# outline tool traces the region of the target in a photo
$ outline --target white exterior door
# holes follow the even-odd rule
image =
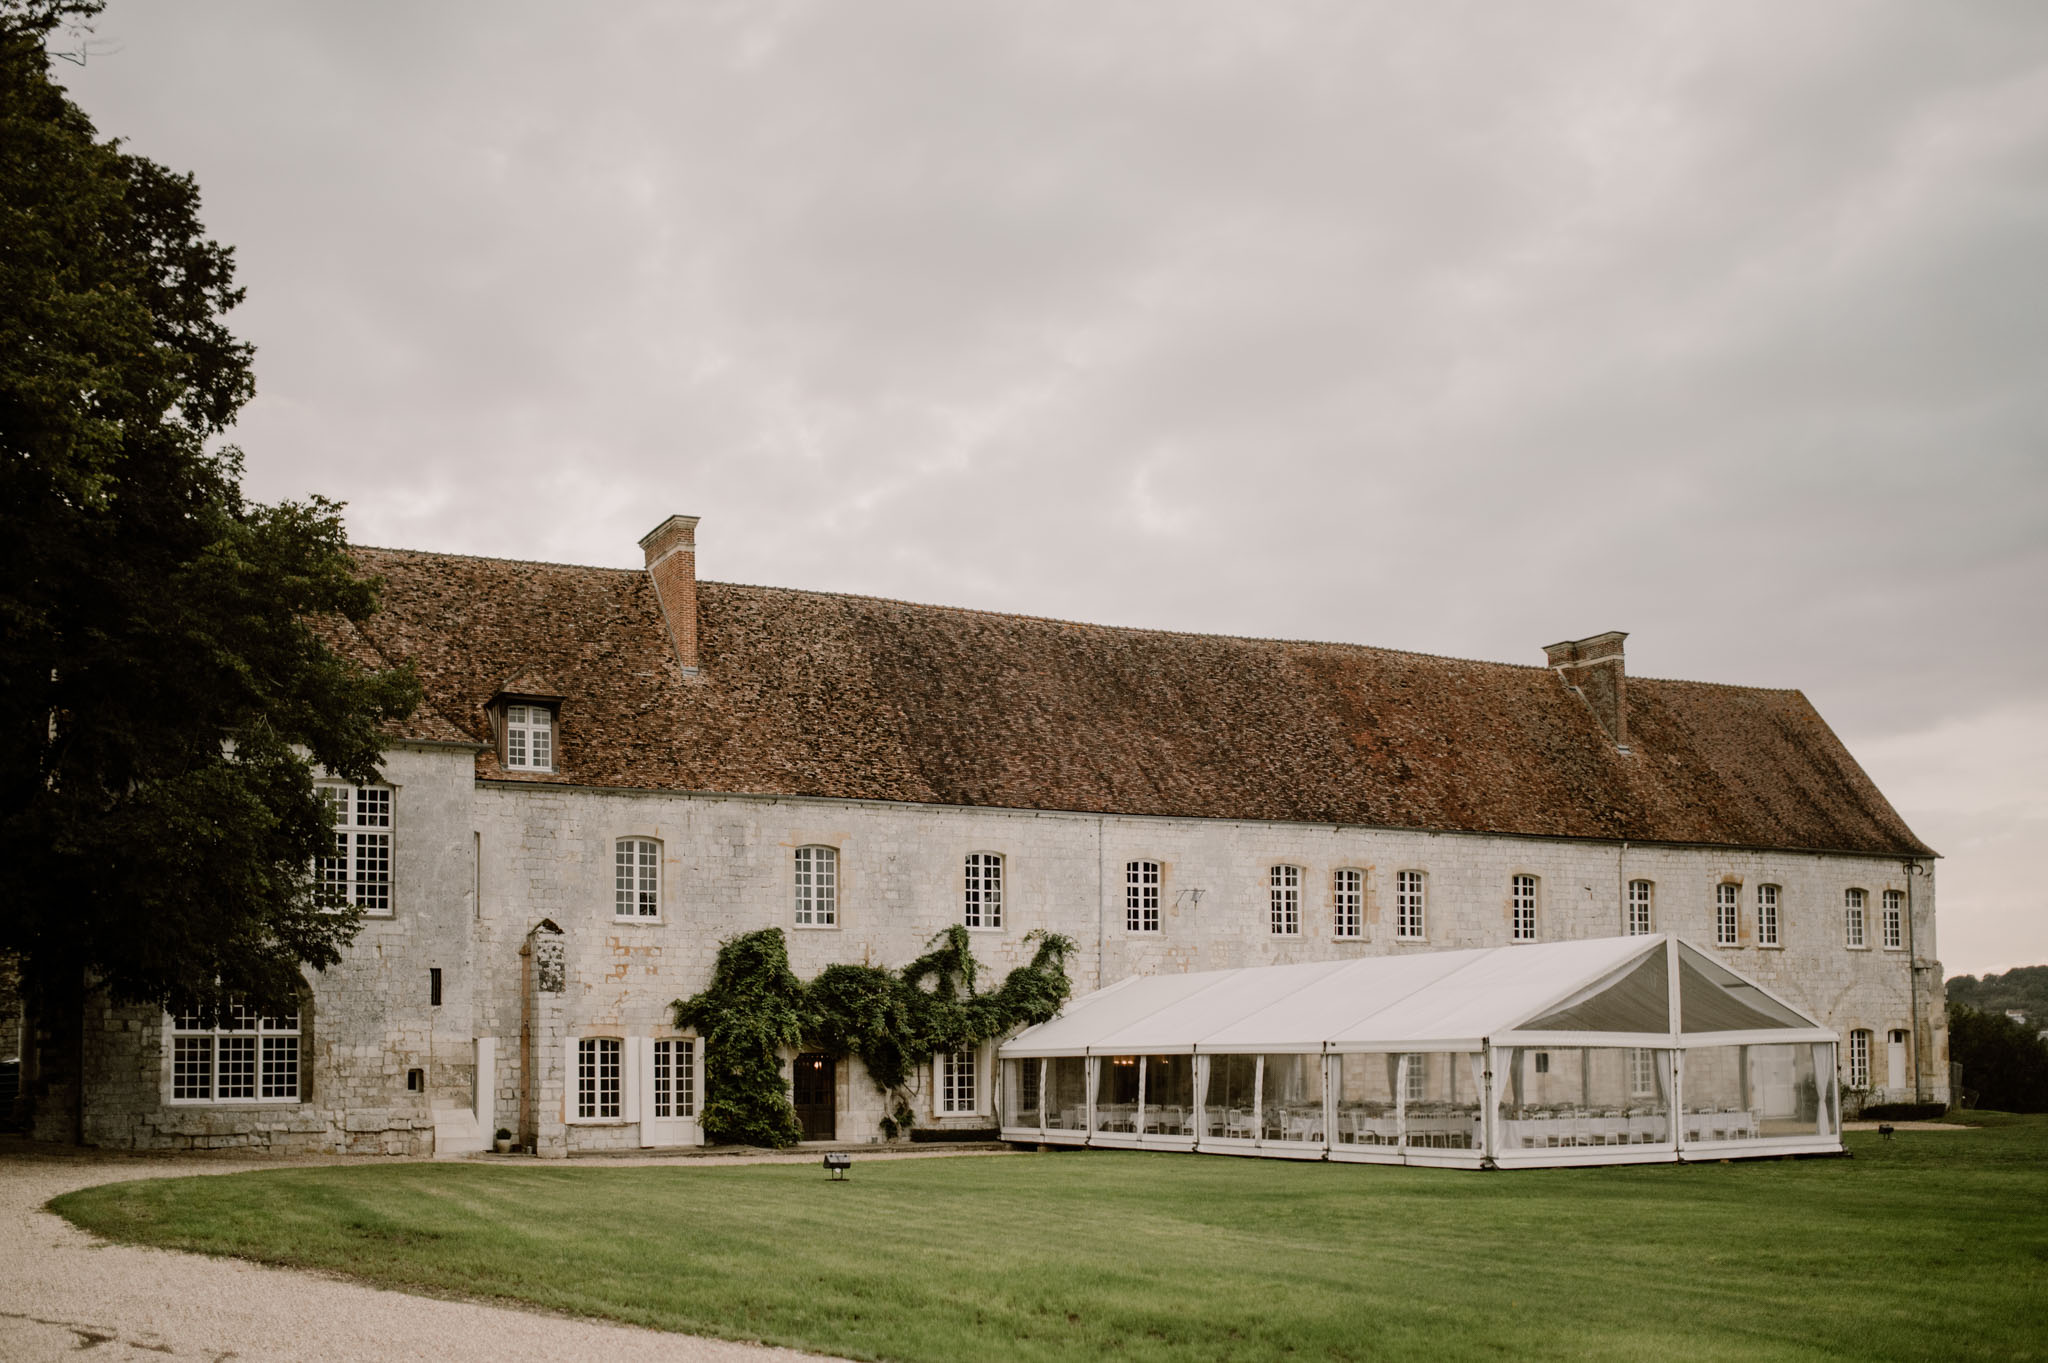
[[[1894,1099],[1907,1087],[1906,1031],[1902,1029],[1893,1029],[1888,1032],[1887,1086]]]
[[[1765,1046],[1753,1049],[1755,1095],[1760,1104],[1762,1117],[1790,1117],[1796,1114],[1798,1101],[1792,1048],[1787,1046]]]
[[[698,1042],[690,1038],[645,1038],[639,1040],[641,1085],[640,1128],[642,1147],[702,1144],[697,1119],[699,1087]]]

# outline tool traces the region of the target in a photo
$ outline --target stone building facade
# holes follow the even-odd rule
[[[1072,937],[1077,991],[1142,974],[1654,931],[1680,933],[1842,1032],[1846,1088],[1878,1099],[1947,1099],[1931,851],[1917,842],[1798,693],[1626,678],[1620,634],[1550,647],[1544,668],[1472,663],[1366,649],[1157,634],[695,581],[695,521],[673,517],[647,539],[647,574],[364,549],[362,563],[387,579],[385,612],[336,642],[371,664],[409,658],[425,681],[429,706],[394,738],[386,760],[388,885],[343,963],[313,977],[301,1016],[242,1038],[183,1035],[171,1017],[89,1007],[75,1129],[89,1143],[147,1148],[242,1145],[400,1154],[477,1148],[499,1127],[545,1154],[699,1143],[700,1043],[674,1027],[671,1003],[703,988],[723,938],[781,926],[801,977],[837,962],[905,963],[946,926],[967,922],[976,955],[996,977],[1029,959],[1035,929]],[[853,1061],[803,1055],[831,1084],[809,1095],[815,1135],[880,1140],[885,1100]],[[918,1081],[920,1127],[994,1127],[994,1068],[985,1054]]]

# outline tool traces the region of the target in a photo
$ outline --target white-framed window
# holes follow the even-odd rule
[[[941,1114],[972,1114],[976,1109],[976,1072],[974,1052],[964,1050],[941,1053],[935,1057],[937,1101],[937,1111]]]
[[[1126,864],[1126,927],[1129,932],[1155,933],[1160,931],[1161,867],[1160,862],[1149,860],[1134,860]]]
[[[1654,931],[1654,885],[1650,880],[1630,880],[1627,889],[1626,922],[1626,935],[1648,935]]]
[[[335,839],[333,854],[319,858],[315,869],[322,901],[333,907],[355,906],[370,915],[385,916],[392,914],[392,870],[393,790],[388,786],[323,784],[317,788],[327,808]]]
[[[1511,940],[1518,942],[1534,942],[1537,936],[1537,901],[1538,879],[1534,875],[1516,874],[1511,877]]]
[[[1780,945],[1780,920],[1779,915],[1781,892],[1780,887],[1774,884],[1759,884],[1756,894],[1756,924],[1758,945],[1764,947],[1776,947]]]
[[[1872,1035],[1869,1030],[1852,1030],[1848,1035],[1846,1087],[1855,1090],[1865,1090],[1869,1088],[1870,1074],[1870,1059]]]
[[[582,1120],[618,1119],[622,1114],[623,1072],[621,1039],[608,1037],[587,1037],[577,1040],[576,1116]]]
[[[546,706],[530,704],[509,704],[506,708],[505,766],[509,769],[544,771],[552,771],[554,767],[554,718],[551,710]]]
[[[795,849],[794,873],[795,924],[801,927],[827,927],[836,925],[836,914],[838,849],[829,846],[813,845]]]
[[[1628,1052],[1628,1075],[1631,1098],[1655,1097],[1657,1093],[1657,1052],[1649,1048],[1631,1048]]]
[[[651,838],[620,838],[615,844],[615,916],[621,918],[654,918],[660,913],[660,874],[661,844]]]
[[[1739,930],[1739,886],[1732,883],[1723,883],[1716,886],[1715,925],[1715,941],[1717,946],[1730,947],[1737,945]]]
[[[1297,865],[1273,865],[1269,870],[1270,933],[1277,935],[1300,935],[1300,896],[1301,870]]]
[[[1866,920],[1867,893],[1858,887],[1845,890],[1844,901],[1845,946],[1851,949],[1862,949],[1867,947]]]
[[[1396,927],[1395,935],[1398,940],[1423,940],[1425,936],[1426,889],[1423,872],[1412,870],[1397,871],[1395,891]]]
[[[963,903],[963,924],[968,927],[998,929],[1003,926],[1003,856],[995,853],[976,852],[966,855]]]
[[[172,1079],[171,1101],[179,1103],[296,1103],[300,1095],[300,1014],[266,1018],[236,1004],[209,1029],[197,1013],[180,1013],[171,1017]]]
[[[1904,948],[1903,919],[1903,893],[1896,890],[1885,890],[1881,899],[1881,945],[1888,950],[1899,950]]]
[[[653,1040],[652,1089],[653,1116],[657,1119],[693,1118],[696,1111],[696,1072],[694,1042],[689,1038],[665,1038]]]
[[[1404,1082],[1404,1102],[1410,1104],[1424,1102],[1427,1093],[1428,1053],[1409,1053],[1406,1058],[1406,1066]]]
[[[1333,874],[1334,936],[1341,938],[1357,938],[1363,936],[1364,908],[1364,872],[1355,868],[1339,868]]]
[[[1016,1125],[1035,1125],[1039,1115],[1041,1087],[1041,1061],[1037,1059],[1025,1059],[1019,1066],[1018,1104],[1019,1110],[1010,1120]]]

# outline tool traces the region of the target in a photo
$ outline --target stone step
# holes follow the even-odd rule
[[[434,1155],[438,1158],[459,1156],[483,1151],[489,1148],[488,1136],[479,1128],[473,1108],[436,1104],[433,1110],[434,1132]]]

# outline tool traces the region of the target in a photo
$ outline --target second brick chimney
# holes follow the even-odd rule
[[[646,566],[681,665],[690,674],[698,669],[697,629],[698,621],[694,536],[699,517],[673,514],[639,541],[645,555]]]
[[[1628,750],[1626,682],[1623,645],[1627,633],[1611,630],[1582,640],[1546,645],[1548,665],[1555,669],[1566,685],[1579,693],[1618,748]]]

